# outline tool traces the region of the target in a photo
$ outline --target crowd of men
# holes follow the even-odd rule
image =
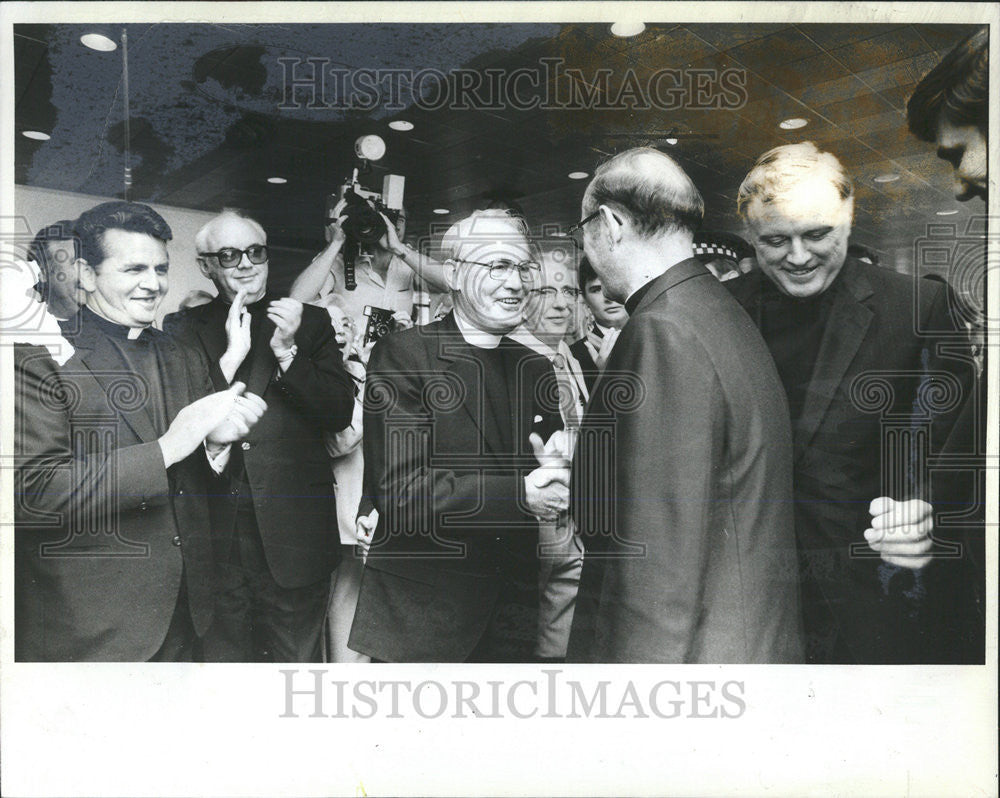
[[[803,141],[770,149],[750,167],[734,208],[749,238],[701,231],[704,204],[698,188],[673,158],[646,147],[621,152],[598,167],[582,199],[580,263],[538,245],[523,215],[511,207],[480,210],[450,227],[437,261],[405,245],[394,226],[358,260],[356,289],[344,286],[342,208],[334,210],[325,246],[284,297],[268,292],[268,235],[258,222],[232,209],[217,214],[194,237],[199,269],[217,291],[154,324],[168,288],[170,227],[156,211],[139,203],[108,202],[41,230],[32,246],[42,322],[16,338],[16,658],[23,661],[145,660],[254,661],[851,663],[982,662],[985,609],[982,470],[968,467],[982,452],[982,378],[949,285],[897,273],[851,253],[854,183],[836,155]],[[959,198],[986,197],[986,30],[965,41],[923,80],[909,103],[910,128],[954,165]],[[397,330],[374,343],[361,338],[369,304],[397,314]],[[424,287],[447,299],[433,322],[410,314]]]

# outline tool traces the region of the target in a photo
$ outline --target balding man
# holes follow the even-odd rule
[[[365,499],[377,509],[377,524],[364,570],[349,646],[380,661],[518,662],[534,659],[539,596],[538,517],[554,518],[567,507],[568,461],[539,467],[529,442],[533,431],[549,441],[549,433],[561,427],[557,401],[543,407],[535,397],[554,394],[554,375],[547,360],[506,336],[521,323],[528,289],[537,283],[540,274],[522,226],[501,211],[480,211],[452,227],[441,242],[448,257],[444,267],[455,310],[440,321],[386,336],[373,347],[367,375],[364,424]]]
[[[629,316],[592,394],[573,461],[573,514],[587,549],[570,641],[569,661],[686,663],[799,662],[802,655],[791,497],[791,441],[786,402],[771,357],[752,323],[718,280],[693,255],[693,237],[703,215],[703,200],[688,176],[671,158],[644,147],[617,155],[598,169],[583,198],[583,220],[573,227],[583,230],[585,252],[610,298],[624,303]]]
[[[946,286],[866,264],[847,254],[854,209],[854,185],[836,157],[807,142],[773,148],[760,157],[739,188],[738,207],[756,251],[759,270],[726,283],[760,329],[777,366],[788,399],[793,427],[796,530],[803,571],[802,595],[809,662],[853,664],[956,662],[975,656],[963,630],[976,633],[969,592],[975,580],[961,577],[969,552],[934,546],[935,517],[931,489],[940,509],[968,510],[964,500],[943,492],[940,480],[928,481],[926,456],[937,454],[955,426],[961,404],[971,396],[973,366],[964,337],[950,314]]]
[[[203,640],[206,661],[317,662],[331,572],[340,557],[335,503],[323,433],[340,431],[351,422],[355,393],[325,310],[267,293],[268,255],[265,232],[254,219],[226,210],[203,226],[195,240],[201,272],[215,284],[219,294],[212,301],[167,317],[164,328],[207,353],[217,387],[225,387],[235,379],[246,383],[269,404],[268,420],[234,447],[229,479],[211,498],[213,543],[219,570],[215,621]]]

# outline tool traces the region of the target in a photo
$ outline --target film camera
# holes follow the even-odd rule
[[[380,137],[372,135],[359,137],[355,144],[355,152],[359,159],[359,164],[337,192],[327,197],[326,218],[328,224],[334,220],[334,208],[342,201],[346,202],[340,214],[345,217],[342,226],[346,238],[342,251],[346,288],[353,291],[356,287],[355,262],[362,248],[378,242],[386,233],[386,224],[380,214],[384,214],[394,224],[398,223],[402,212],[403,191],[405,180],[402,176],[389,174],[384,177],[382,193],[364,189],[358,181],[359,173],[371,172],[371,161],[380,159],[385,151],[385,145]]]
[[[396,330],[396,324],[393,311],[368,305],[364,308],[364,313],[368,318],[363,344],[367,345],[370,341],[376,341]]]

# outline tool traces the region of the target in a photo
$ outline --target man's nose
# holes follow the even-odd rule
[[[241,255],[240,260],[238,264],[238,268],[242,269],[246,269],[253,268],[256,264],[251,263],[248,253],[244,251]]]
[[[801,238],[796,236],[791,239],[789,252],[786,256],[786,260],[793,265],[805,265],[811,257],[811,255],[805,246]]]
[[[507,272],[503,284],[504,286],[516,292],[521,292],[525,288],[519,268],[510,268]]]
[[[160,277],[151,269],[142,272],[139,286],[145,290],[152,292],[160,292]]]

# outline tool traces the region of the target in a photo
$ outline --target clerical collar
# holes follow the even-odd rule
[[[455,322],[462,336],[467,343],[478,348],[487,349],[494,349],[498,347],[501,341],[502,335],[492,333],[480,330],[472,326],[468,323],[456,312],[454,315]]]
[[[114,322],[94,312],[89,307],[85,306],[81,310],[82,317],[87,323],[96,325],[103,333],[109,337],[121,340],[135,340],[150,326],[138,327],[131,327]]]
[[[630,295],[624,302],[624,307],[630,316],[635,313],[636,308],[653,283],[660,275],[656,275]]]

